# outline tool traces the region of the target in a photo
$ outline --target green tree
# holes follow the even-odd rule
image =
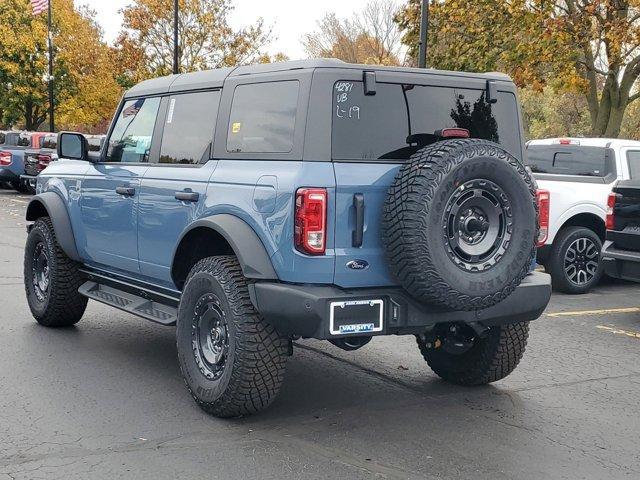
[[[639,98],[638,83],[640,76],[640,0],[479,0],[472,2],[455,0],[431,3],[428,63],[431,67],[472,71],[500,70],[509,73],[520,87],[526,86],[541,92],[548,84],[558,93],[575,92],[584,96],[589,115],[591,136],[619,136],[626,109]],[[396,20],[404,33],[403,39],[414,59],[417,52],[419,30],[420,0],[410,0],[407,6],[397,15]]]

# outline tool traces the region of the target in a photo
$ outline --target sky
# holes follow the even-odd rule
[[[275,39],[269,47],[268,52],[272,54],[283,52],[293,60],[306,57],[300,38],[306,33],[316,30],[318,21],[327,13],[334,12],[341,18],[348,17],[365,6],[368,0],[321,0],[317,1],[299,0],[232,0],[235,9],[231,15],[230,20],[232,27],[237,28],[254,23],[258,17],[263,17],[266,26],[271,26]],[[132,2],[129,0],[74,0],[76,5],[86,5],[97,12],[97,19],[105,33],[105,39],[111,43],[116,37],[121,27],[122,17],[117,12]],[[166,0],[168,5],[172,4],[171,0]]]

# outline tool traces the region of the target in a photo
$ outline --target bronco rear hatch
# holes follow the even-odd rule
[[[387,267],[381,232],[383,206],[389,189],[401,165],[419,149],[445,138],[466,136],[489,140],[500,144],[518,159],[522,159],[520,118],[516,98],[511,84],[501,92],[498,81],[492,99],[486,78],[466,78],[463,82],[446,79],[447,85],[459,84],[461,87],[428,85],[437,82],[433,77],[425,75],[411,75],[412,83],[394,83],[385,79],[391,75],[379,75],[377,80],[365,74],[366,81],[337,81],[333,87],[332,131],[331,146],[336,182],[335,249],[335,284],[344,287],[382,286],[396,284]],[[412,80],[424,77],[424,85]]]

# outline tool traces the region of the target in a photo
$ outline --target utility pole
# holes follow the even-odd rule
[[[174,18],[173,55],[173,73],[178,75],[179,71],[179,55],[178,32],[178,25],[179,9],[178,0],[174,0]]]
[[[421,5],[421,15],[420,34],[419,53],[418,64],[419,68],[426,68],[427,48],[428,29],[429,23],[429,0],[422,0]]]
[[[50,132],[55,132],[54,111],[54,88],[53,65],[53,55],[52,22],[52,0],[48,0],[48,5],[48,76],[48,84],[49,106],[49,128]]]

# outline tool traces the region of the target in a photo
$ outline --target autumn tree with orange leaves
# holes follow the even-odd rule
[[[579,93],[585,98],[589,116],[590,134],[594,136],[618,137],[627,110],[640,98],[640,0],[479,0],[472,2],[460,0],[431,1],[428,52],[428,65],[437,68],[473,71],[501,70],[509,73],[519,86],[541,91],[550,86],[557,92]],[[411,0],[396,19],[404,34],[403,39],[414,59],[417,53],[420,19],[420,0]]]
[[[121,89],[115,80],[110,49],[102,40],[101,30],[94,20],[95,14],[86,9],[75,10],[72,0],[56,0],[53,30],[54,51],[55,109],[58,128],[92,130],[104,124],[104,118],[110,118],[121,94]],[[2,114],[1,125],[37,130],[47,119],[48,98],[47,89],[47,15],[33,16],[29,0],[1,0],[0,5],[0,110]]]
[[[182,72],[188,72],[271,60],[264,50],[271,40],[271,31],[264,26],[262,19],[247,27],[235,30],[229,24],[229,15],[234,7],[230,0],[179,0],[179,64]],[[169,2],[165,0],[137,0],[123,10],[123,28],[116,43],[118,64],[121,71],[121,82],[127,86],[146,78],[165,75],[172,73],[173,55],[173,9],[168,7]]]

